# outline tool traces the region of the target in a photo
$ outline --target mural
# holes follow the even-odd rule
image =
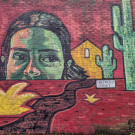
[[[28,0],[2,0],[0,3],[0,38],[1,51],[0,62],[0,134],[7,134],[11,133],[16,134],[44,134],[48,133],[59,134],[81,134],[104,135],[135,135],[135,129],[135,79],[134,42],[135,0],[67,0],[63,1],[61,0],[56,1],[52,0],[48,1]]]

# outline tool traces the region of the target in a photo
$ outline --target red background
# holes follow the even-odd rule
[[[123,66],[122,53],[113,48],[112,35],[113,35],[111,15],[111,4],[120,4],[120,0],[56,0],[19,0],[15,2],[15,0],[7,0],[4,2],[0,1],[0,46],[3,41],[9,26],[11,22],[24,13],[35,10],[39,10],[51,13],[57,16],[65,25],[69,31],[71,36],[71,49],[72,49],[79,45],[87,39],[88,39],[94,44],[101,49],[103,44],[109,44],[110,48],[114,50],[114,56],[117,60],[117,69],[114,73],[114,78],[124,78],[123,70]],[[124,80],[120,79],[121,80],[117,80],[116,89],[96,89],[94,85],[93,88],[80,90],[77,93],[77,102],[75,106],[70,109],[56,114],[52,122],[51,131],[60,132],[64,132],[81,133],[79,132],[87,133],[94,132],[94,125],[97,125],[101,127],[113,125],[118,125],[124,122],[128,124],[128,120],[132,118],[134,119],[135,98],[134,91],[125,91]],[[83,93],[91,94],[95,92],[99,92],[98,93],[97,97],[102,97],[100,98],[104,99],[92,105],[85,101],[81,101],[85,97]],[[133,14],[133,21],[135,21],[135,1],[132,0]],[[64,87],[66,82],[62,83],[62,81],[57,81],[63,85]],[[10,83],[4,88],[6,89],[10,84]],[[56,84],[53,83],[54,89]],[[0,82],[0,86],[2,86],[2,82]],[[52,86],[51,80],[49,83]]]
[[[76,103],[72,108],[56,113],[52,121],[51,126],[51,132],[64,133],[84,133],[82,134],[94,133],[97,127],[109,129],[112,128],[112,130],[118,130],[118,131],[126,128],[127,129],[129,128],[128,121],[131,119],[135,121],[135,91],[125,91],[124,80],[122,79],[116,79],[116,88],[112,89],[97,89],[95,84],[93,87],[78,90],[76,94]],[[62,93],[64,89],[64,88],[68,82],[71,82],[71,80],[50,80],[38,81],[32,80],[27,82],[32,85],[30,85],[26,89],[26,91],[31,90],[29,91],[37,92],[45,96],[54,95],[58,95]],[[15,121],[20,117],[21,117],[27,113],[22,113],[24,114],[14,116],[14,118],[10,116],[1,116],[0,119],[0,125],[7,124],[7,120],[9,123]],[[86,93],[90,95],[94,93],[98,94],[94,97],[99,97],[103,99],[92,104],[86,101],[83,100],[87,98],[85,97],[84,93]],[[4,89],[6,91],[10,86],[19,81],[2,81],[4,82],[0,82],[0,87]]]
[[[114,78],[123,78],[123,66],[122,53],[113,48],[112,36],[113,34],[111,16],[111,5],[116,4],[120,4],[120,0],[56,0],[5,0],[1,0],[0,5],[0,45],[1,45],[3,41],[9,26],[11,22],[24,13],[31,11],[38,10],[39,10],[51,13],[57,16],[65,25],[69,31],[71,36],[71,49],[75,48],[77,46],[83,42],[87,39],[88,39],[98,47],[101,49],[102,45],[104,44],[108,44],[114,51],[114,56],[117,60],[117,70],[115,70],[114,74]],[[133,13],[135,13],[135,1],[132,0]],[[134,19],[135,21],[135,15],[134,17],[133,21]]]

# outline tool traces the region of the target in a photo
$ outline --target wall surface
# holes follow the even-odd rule
[[[135,20],[135,0],[56,0],[0,0],[0,49],[1,53],[0,58],[0,134],[17,133],[35,134],[44,133],[54,133],[58,134],[62,133],[102,135],[135,135],[135,46],[135,34],[134,30]]]

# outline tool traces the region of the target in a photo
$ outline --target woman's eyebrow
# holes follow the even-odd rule
[[[59,52],[59,50],[49,49],[41,49],[43,50],[38,50],[38,52],[47,52],[51,51],[55,52]]]
[[[30,50],[25,48],[17,48],[15,47],[10,49],[21,51],[30,52]]]

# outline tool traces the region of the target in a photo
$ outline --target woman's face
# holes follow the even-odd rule
[[[42,28],[38,28],[37,27],[33,28],[27,28],[19,31],[12,36],[10,43],[10,50],[9,57],[7,65],[6,79],[9,80],[34,80],[53,79],[61,79],[64,68],[64,60],[61,42],[56,34],[48,30]]]

